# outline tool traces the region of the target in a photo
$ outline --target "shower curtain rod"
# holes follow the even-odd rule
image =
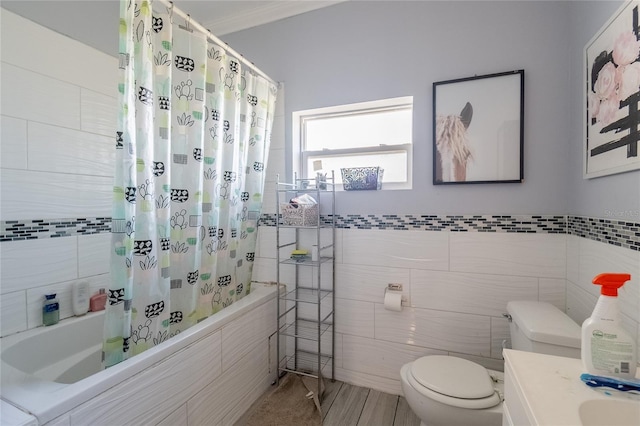
[[[233,49],[226,43],[211,33],[212,32],[201,25],[201,24],[191,18],[191,16],[175,6],[172,0],[156,0],[163,4],[169,9],[171,13],[178,15],[187,21],[188,26],[193,27],[206,35],[209,39],[222,47],[224,47],[226,51],[239,60],[258,74],[279,88],[279,83],[275,81],[262,71],[256,65],[244,58],[244,56]]]

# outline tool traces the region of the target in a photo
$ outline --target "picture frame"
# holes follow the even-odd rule
[[[433,185],[495,183],[521,183],[524,177],[524,70],[517,70],[437,82],[433,82]]]
[[[583,178],[587,179],[615,174],[640,169],[640,157],[638,150],[640,139],[639,123],[640,119],[639,105],[640,101],[640,61],[638,57],[640,50],[638,29],[640,2],[636,0],[626,2],[620,7],[584,47],[584,79],[585,87],[583,100],[584,158]]]

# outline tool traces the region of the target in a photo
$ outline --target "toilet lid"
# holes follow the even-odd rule
[[[485,368],[478,364],[464,359],[450,356],[433,355],[420,358],[412,362],[411,373],[418,383],[435,392],[455,398],[468,399],[475,399],[486,398],[494,394],[493,382]]]

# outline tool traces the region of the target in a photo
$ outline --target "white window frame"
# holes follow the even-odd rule
[[[305,121],[315,119],[320,117],[341,116],[353,114],[366,114],[410,107],[413,111],[413,96],[401,97],[358,103],[298,111],[292,113],[293,170],[298,172],[300,176],[306,176],[307,160],[309,156],[319,155],[328,156],[336,155],[340,157],[357,154],[378,153],[406,152],[407,182],[385,182],[383,175],[382,190],[412,189],[413,142],[400,145],[385,145],[357,148],[333,149],[326,149],[319,151],[305,151]],[[341,174],[340,170],[335,170],[336,178]],[[335,190],[342,190],[342,185],[338,185]]]

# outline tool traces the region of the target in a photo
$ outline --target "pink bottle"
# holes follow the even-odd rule
[[[104,288],[101,288],[98,293],[90,297],[90,311],[94,312],[104,310],[106,303],[107,295]]]

